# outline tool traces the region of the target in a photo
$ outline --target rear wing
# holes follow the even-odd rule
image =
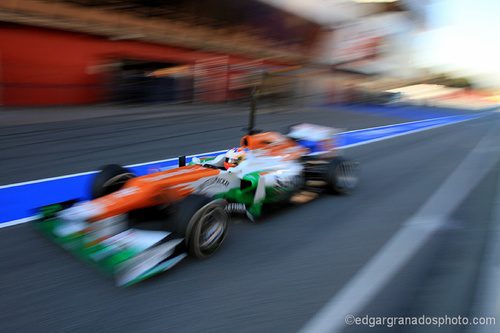
[[[328,153],[334,150],[338,145],[336,137],[342,131],[339,129],[319,125],[304,123],[290,126],[287,136],[295,140],[300,145],[308,149],[310,154],[319,154]]]

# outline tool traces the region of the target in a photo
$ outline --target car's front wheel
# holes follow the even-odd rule
[[[229,218],[225,210],[226,201],[221,199],[212,199],[205,196],[193,194],[187,197],[182,200],[175,205],[172,219],[172,229],[178,234],[185,237],[186,246],[189,254],[193,257],[200,259],[207,257],[214,253],[221,245],[227,233],[228,223]]]

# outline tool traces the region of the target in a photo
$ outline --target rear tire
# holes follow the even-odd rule
[[[110,194],[117,191],[122,188],[129,179],[136,177],[131,171],[119,165],[114,164],[110,164],[103,167],[100,171],[95,177],[91,185],[91,198],[94,199]]]
[[[229,218],[225,210],[226,200],[218,199],[213,199],[200,195],[195,194],[187,197],[175,205],[173,215],[173,231],[185,238],[186,245],[189,255],[196,258],[201,259],[205,258],[213,254],[221,245],[227,233],[228,223]]]
[[[328,190],[334,193],[339,194],[348,194],[352,192],[356,187],[358,183],[358,165],[357,163],[340,157],[336,157],[329,162],[325,175],[324,174],[325,179],[324,179],[327,184]]]

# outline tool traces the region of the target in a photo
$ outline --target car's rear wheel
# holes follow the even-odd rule
[[[200,195],[190,195],[175,205],[172,220],[172,229],[178,234],[185,237],[186,246],[189,254],[193,257],[201,259],[209,256],[215,252],[221,245],[227,233],[228,223],[228,216],[225,210],[226,201],[221,199],[213,199]]]
[[[330,161],[326,170],[324,177],[328,188],[331,192],[339,194],[348,194],[352,192],[356,187],[358,183],[359,178],[358,173],[358,165],[357,163],[340,157],[336,157]]]
[[[131,172],[131,171],[119,165],[114,164],[110,164],[103,167],[97,174],[94,178],[91,185],[91,195],[92,199],[98,198],[109,194],[117,191],[123,187],[127,181],[137,176]]]

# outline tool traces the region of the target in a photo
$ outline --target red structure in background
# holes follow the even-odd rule
[[[197,61],[194,67],[194,91],[197,99],[201,101],[216,102],[221,102],[227,100],[228,88],[228,81],[229,59],[228,55],[216,57]]]
[[[78,33],[14,25],[0,26],[0,73],[1,89],[0,104],[8,106],[51,105],[62,105],[95,103],[107,100],[109,92],[105,89],[109,73],[104,69],[105,65],[120,59],[132,59],[181,64],[190,64],[203,63],[203,59],[213,59],[221,56],[221,54],[204,52],[137,41],[119,40],[110,40],[105,38]],[[228,64],[233,64],[250,61],[240,57],[228,56]]]

